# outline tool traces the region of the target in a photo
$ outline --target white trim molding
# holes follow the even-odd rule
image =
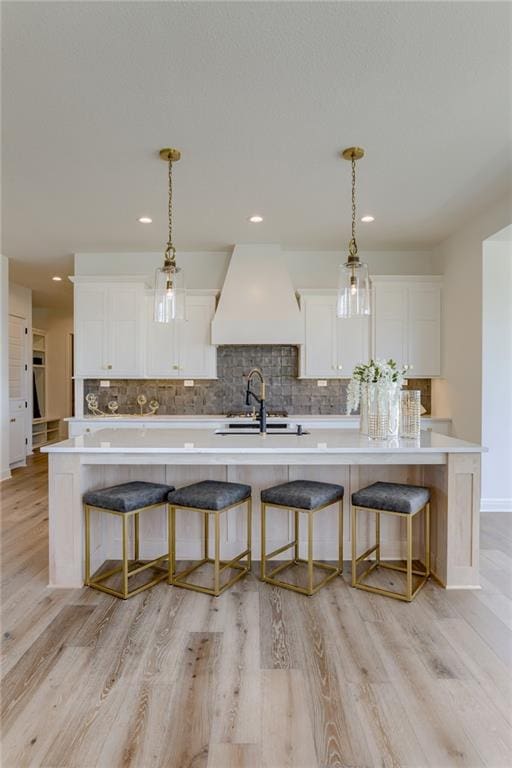
[[[512,512],[512,498],[481,498],[481,506],[480,508],[481,512]]]

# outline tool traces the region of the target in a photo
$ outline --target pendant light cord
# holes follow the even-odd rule
[[[352,173],[352,215],[351,238],[349,245],[349,252],[352,257],[357,257],[356,228],[356,193],[355,189],[356,185],[356,159],[353,155],[351,159]]]
[[[175,255],[176,257],[175,249],[173,245],[172,231],[173,213],[173,194],[172,171],[172,160],[169,158],[168,171],[168,240],[165,255],[166,262],[170,264],[175,263]]]

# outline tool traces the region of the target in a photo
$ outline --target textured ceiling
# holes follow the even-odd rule
[[[511,4],[498,2],[346,3],[3,2],[3,18],[3,169],[3,253],[12,258],[13,277],[29,275],[34,286],[57,303],[60,287],[49,284],[49,275],[70,270],[69,255],[76,251],[159,250],[166,234],[166,169],[155,153],[161,146],[176,145],[184,154],[175,171],[175,238],[178,249],[222,250],[236,242],[278,242],[290,249],[332,249],[344,245],[349,233],[350,167],[336,156],[341,148],[358,142],[368,153],[359,166],[360,214],[373,213],[376,221],[359,227],[362,249],[427,248],[443,239],[467,217],[506,190],[511,171]],[[265,217],[262,225],[250,225],[246,218],[257,211]],[[153,217],[154,225],[142,226],[135,219],[145,213]]]

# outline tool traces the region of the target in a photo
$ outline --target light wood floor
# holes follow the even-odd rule
[[[43,767],[110,768],[167,766],[173,768],[306,768],[386,766],[487,766],[497,768],[512,766],[511,722],[512,604],[512,514],[483,515],[481,592],[447,592],[430,582],[411,605],[351,589],[346,580],[337,579],[312,599],[260,584],[253,575],[217,599],[160,584],[126,603],[91,590],[51,590],[47,588],[47,534],[46,459],[40,456],[2,485],[3,671],[2,710],[2,768]]]

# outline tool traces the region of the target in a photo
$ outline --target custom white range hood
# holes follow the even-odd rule
[[[294,345],[304,343],[304,327],[291,278],[285,266],[281,249],[278,245],[235,245],[212,325],[212,344],[217,345],[260,345],[283,344]]]

